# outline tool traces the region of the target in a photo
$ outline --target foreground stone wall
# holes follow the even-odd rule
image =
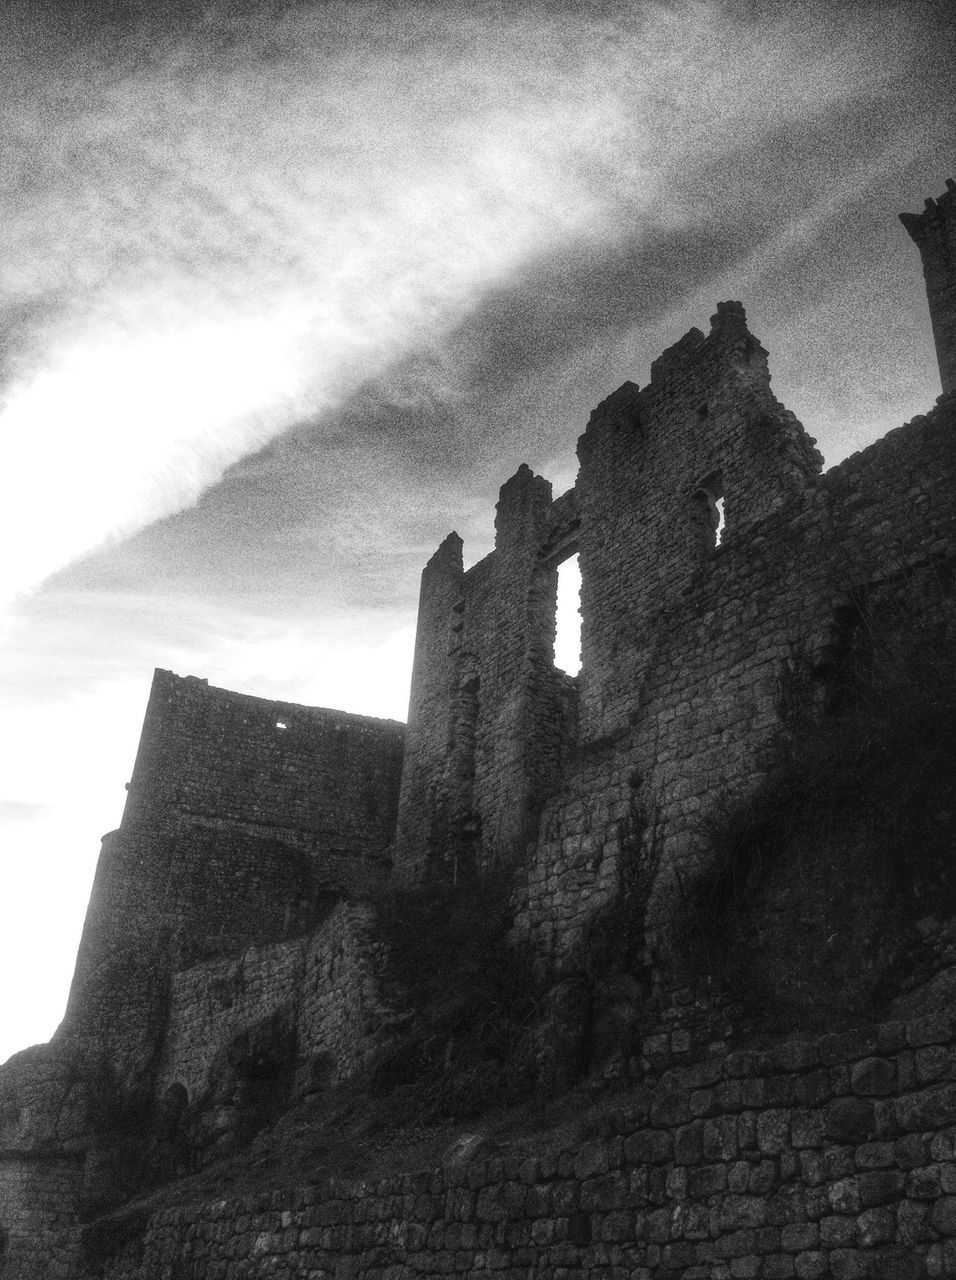
[[[174,973],[171,984],[170,1005],[161,1061],[157,1071],[157,1094],[177,1083],[183,1086],[192,1102],[208,1088],[212,1069],[217,1059],[236,1036],[271,1018],[276,1012],[293,1004],[301,978],[305,945],[303,938],[259,948],[249,948],[238,957],[209,961]]]
[[[392,839],[405,729],[399,722],[259,698],[209,686],[206,681],[157,670],[153,682],[122,825],[173,828],[182,814],[316,835],[322,839],[317,849],[325,856],[367,857],[370,850],[382,850]]]
[[[429,1275],[628,1280],[812,1280],[878,1277],[893,1280],[952,1275],[956,1266],[956,1048],[952,1018],[937,1021],[891,1022],[846,1033],[784,1043],[763,1051],[740,1051],[668,1071],[625,1096],[623,1108],[602,1117],[604,1135],[583,1133],[557,1150],[481,1160],[377,1181],[328,1183],[254,1197],[160,1209],[106,1260],[104,1275],[116,1280],[255,1278],[281,1274],[391,1280]]]
[[[82,1178],[82,1162],[76,1158],[57,1159],[42,1155],[25,1158],[0,1152],[0,1275],[11,1280],[21,1277],[48,1277],[52,1280],[76,1280],[81,1268],[80,1225],[75,1208],[77,1194]]]

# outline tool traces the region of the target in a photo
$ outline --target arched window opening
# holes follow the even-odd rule
[[[558,574],[554,663],[557,668],[572,676],[578,675],[581,665],[581,624],[580,601],[581,578],[578,554],[574,554],[558,565]]]

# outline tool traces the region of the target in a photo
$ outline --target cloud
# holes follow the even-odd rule
[[[14,197],[1,212],[15,248],[9,294],[21,313],[6,390],[5,429],[16,441],[13,488],[0,507],[25,538],[7,589],[27,587],[77,554],[191,504],[233,463],[300,419],[321,414],[404,354],[432,344],[543,252],[586,253],[636,227],[651,240],[658,229],[700,224],[700,210],[685,192],[685,176],[721,155],[758,142],[769,127],[815,119],[839,101],[878,98],[891,75],[884,31],[850,27],[835,38],[817,18],[745,23],[718,5],[605,9],[339,5],[203,10],[203,21],[180,18],[167,29],[143,12],[104,9],[78,42],[20,8],[5,19],[5,83],[12,86],[6,170]]]
[[[827,395],[783,399],[876,434],[916,363],[902,332],[923,300],[907,301],[890,228],[900,207],[920,208],[928,173],[946,176],[953,135],[939,14],[924,6],[576,3],[429,5],[84,0],[5,6],[0,14],[4,182],[0,203],[7,244],[0,385],[9,450],[0,507],[11,589],[54,575],[0,618],[5,640],[3,773],[10,814],[1,971],[32,974],[3,997],[10,1048],[51,1031],[63,1002],[100,833],[118,819],[154,665],[267,697],[402,716],[418,573],[440,536],[457,526],[471,561],[490,546],[496,486],[524,460],[562,485],[573,479],[573,442],[593,404],[627,377],[645,381],[647,361],[747,280],[748,311],[771,350],[777,388],[800,366],[829,381]],[[893,323],[880,314],[879,352],[894,381],[849,394],[877,308],[863,278],[880,258]]]
[[[0,824],[29,823],[43,820],[51,811],[51,806],[17,801],[0,801]]]

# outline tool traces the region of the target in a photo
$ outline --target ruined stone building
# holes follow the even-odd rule
[[[779,1277],[954,1275],[956,1264],[956,1023],[921,1028],[900,1019],[852,1035],[712,1060],[702,1051],[662,1085],[660,1072],[608,1140],[511,1170],[503,1162],[334,1189],[274,1190],[253,1200],[137,1211],[111,1247],[90,1253],[88,1225],[120,1211],[127,1156],[117,1117],[166,1142],[188,1112],[210,1158],[241,1143],[250,1123],[236,1079],[281,1042],[290,1100],[360,1075],[405,1026],[405,1012],[389,986],[369,890],[507,873],[512,897],[511,942],[528,950],[543,997],[585,980],[596,923],[624,901],[641,939],[641,981],[667,1005],[661,958],[690,886],[707,870],[706,818],[715,805],[755,788],[793,715],[837,713],[878,640],[904,660],[915,637],[956,640],[956,185],[903,223],[921,251],[944,393],[931,410],[823,474],[815,444],[771,392],[768,358],[738,302],[720,302],[706,332],[693,328],[654,362],[647,387],[626,382],[597,407],[578,442],[579,478],[562,496],[524,465],[500,488],[494,551],[464,571],[461,539],[451,532],[423,569],[408,724],[258,699],[157,670],[121,826],[104,841],[64,1022],[51,1043],[17,1054],[0,1072],[0,1273],[5,1280],[102,1275],[124,1280],[246,1276],[401,1277],[417,1275]],[[571,678],[554,665],[557,566],[575,554],[581,568],[582,671]],[[665,1068],[691,1048],[664,1020],[652,1029]]]

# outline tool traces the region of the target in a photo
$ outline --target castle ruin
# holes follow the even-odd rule
[[[794,715],[838,716],[878,641],[904,664],[916,637],[953,647],[956,626],[956,183],[903,222],[922,256],[944,394],[934,408],[823,474],[815,444],[771,392],[768,359],[738,302],[719,303],[706,333],[694,328],[654,361],[647,387],[627,382],[598,406],[578,442],[579,477],[560,497],[525,465],[500,488],[494,550],[466,572],[458,535],[447,536],[423,571],[408,724],[258,699],[157,670],[121,826],[104,839],[65,1019],[50,1044],[18,1053],[0,1072],[0,1274],[6,1280],[301,1276],[388,1280],[423,1275],[573,1277],[910,1277],[956,1273],[956,1012],[730,1054],[665,1016],[643,1028],[636,1056],[647,1079],[615,1135],[511,1168],[500,1160],[363,1184],[275,1190],[243,1200],[144,1209],[122,1219],[143,1148],[175,1180],[187,1127],[193,1167],[234,1151],[255,1128],[267,1092],[294,1101],[367,1072],[408,1023],[376,927],[373,890],[508,877],[512,942],[529,953],[543,1008],[587,987],[596,928],[626,901],[645,990],[666,1010],[668,941],[694,882],[708,871],[707,817],[719,805],[755,790]],[[554,665],[557,566],[577,554],[581,571],[582,667],[573,678]],[[110,1247],[91,1246],[99,1221],[125,1221]]]

